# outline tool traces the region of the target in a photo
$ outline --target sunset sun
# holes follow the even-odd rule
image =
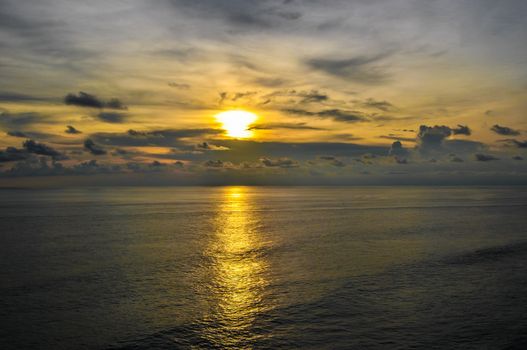
[[[223,128],[226,132],[228,136],[236,138],[249,138],[253,136],[253,132],[249,128],[250,124],[256,121],[258,117],[253,113],[241,110],[230,110],[217,114],[216,117],[217,121],[221,123]]]

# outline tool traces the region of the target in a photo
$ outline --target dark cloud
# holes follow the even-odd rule
[[[100,109],[104,108],[124,110],[128,108],[118,99],[114,97],[108,101],[103,101],[96,96],[82,91],[77,94],[71,93],[67,94],[64,99],[64,103],[67,105],[74,105],[82,107],[96,108]]]
[[[458,125],[458,127],[457,128],[453,128],[451,129],[453,134],[456,135],[471,135],[471,130],[468,126]]]
[[[101,112],[97,114],[97,118],[102,121],[109,123],[123,123],[125,120],[127,116],[126,114],[115,112]]]
[[[212,144],[208,142],[203,142],[199,144],[195,147],[199,150],[212,151],[224,151],[229,149],[227,147],[219,146]]]
[[[388,135],[382,135],[378,136],[379,138],[391,140],[401,141],[412,142],[416,142],[416,138],[404,137],[398,135],[390,134]]]
[[[301,99],[300,103],[304,103],[321,102],[329,100],[329,98],[327,94],[319,92],[318,90],[313,90],[309,91],[296,93]]]
[[[302,122],[298,123],[274,123],[260,124],[256,124],[251,127],[250,126],[250,130],[267,130],[280,129],[303,130],[325,130],[327,129],[311,126],[306,123]]]
[[[0,125],[7,128],[15,129],[40,123],[49,123],[50,119],[38,113],[34,112],[12,113],[5,111],[0,111]]]
[[[219,160],[209,160],[204,163],[205,168],[206,167],[217,168],[222,168],[226,165],[225,164],[223,161]]]
[[[70,125],[67,125],[67,129],[63,132],[70,134],[81,134],[82,132],[74,127]]]
[[[372,98],[368,98],[368,99],[360,103],[361,106],[375,108],[380,110],[386,112],[393,110],[395,108],[394,105],[387,101],[382,101],[376,100]]]
[[[384,115],[372,114],[370,117],[372,120],[380,122],[387,122],[385,121],[392,122],[403,121],[416,120],[429,119],[421,116],[398,116]]]
[[[335,160],[331,162],[331,166],[332,165],[336,167],[345,167],[346,165],[345,163],[337,159],[335,159]]]
[[[368,119],[361,113],[354,111],[345,111],[338,109],[334,109],[324,110],[316,112],[309,111],[302,109],[283,109],[282,111],[289,114],[304,116],[313,116],[323,118],[327,118],[332,119],[336,121],[350,123],[365,121]]]
[[[178,89],[184,90],[188,90],[192,87],[190,85],[185,83],[170,82],[167,84],[171,87]]]
[[[254,155],[257,155],[268,158],[280,158],[285,157],[300,160],[307,160],[315,158],[322,154],[329,154],[338,157],[346,157],[359,156],[366,153],[377,155],[386,155],[388,148],[380,146],[368,146],[349,143],[316,142],[300,143],[274,142],[262,142],[242,140],[217,140],[215,143],[222,146],[228,147],[229,151],[222,154],[222,158],[233,162],[248,161],[254,159]]]
[[[320,156],[319,159],[325,161],[329,162],[330,165],[337,167],[345,167],[346,165],[345,163],[333,156]]]
[[[483,151],[487,148],[483,143],[475,141],[453,139],[455,140],[444,140],[442,144],[443,149],[447,152],[464,153],[471,153]]]
[[[299,166],[298,162],[295,161],[291,159],[284,157],[276,159],[265,158],[261,158],[260,161],[265,167],[270,167],[289,168],[294,168]]]
[[[21,102],[38,101],[42,101],[46,99],[42,99],[44,98],[13,92],[9,92],[4,91],[0,92],[0,102]]]
[[[131,129],[127,132],[128,135],[141,138],[144,137],[154,137],[168,139],[179,139],[197,137],[207,135],[218,135],[223,133],[223,130],[217,129],[206,128],[202,129],[168,129],[148,131],[139,131]]]
[[[402,143],[400,141],[396,141],[394,142],[393,142],[389,150],[389,155],[399,157],[406,157],[409,153],[409,151],[403,147]]]
[[[512,144],[519,148],[527,148],[527,140],[525,141],[519,141],[515,139],[509,140],[511,143]]]
[[[488,161],[499,160],[499,158],[497,158],[491,155],[481,154],[476,154],[475,157],[477,161],[481,161],[484,162]]]
[[[514,129],[496,124],[497,125],[492,126],[492,127],[490,130],[498,134],[502,135],[511,136],[515,136],[520,134],[521,133],[517,130],[514,130]]]
[[[77,95],[70,93],[65,96],[64,101],[66,105],[74,105],[83,107],[102,108],[104,107],[104,102],[100,100],[95,96],[84,92],[79,92],[79,94]]]
[[[166,129],[160,130],[140,131],[131,129],[124,133],[96,133],[90,136],[94,141],[104,145],[115,146],[131,146],[135,147],[146,146],[177,147],[186,147],[189,149],[194,149],[194,146],[186,143],[183,139],[198,137],[203,138],[207,136],[213,136],[222,134],[225,131],[217,129],[208,129]]]
[[[341,78],[366,84],[377,84],[385,82],[389,77],[383,68],[376,64],[380,63],[383,59],[388,57],[391,53],[382,53],[382,54],[367,56],[358,56],[344,59],[322,58],[311,59],[306,62],[308,66],[316,70],[322,71],[328,74]]]
[[[205,18],[212,18],[221,20],[232,26],[244,31],[253,30],[272,29],[291,21],[297,20],[301,17],[301,13],[295,9],[295,3],[279,0],[265,0],[257,1],[235,0],[227,1],[205,0],[198,1],[190,0],[170,0],[178,12],[185,11],[189,11],[193,16]]]
[[[24,141],[23,146],[28,153],[31,153],[53,157],[55,159],[64,158],[64,156],[59,152],[51,147],[41,143],[39,143],[33,140],[29,139],[29,140]]]
[[[104,155],[108,152],[107,151],[96,144],[95,143],[94,141],[90,139],[86,139],[84,143],[84,148],[94,155]]]
[[[226,101],[235,102],[241,99],[247,99],[257,94],[257,91],[247,91],[243,92],[234,92],[236,93],[221,92],[219,93],[220,97],[220,101],[219,102],[220,104],[226,102]]]
[[[55,140],[57,143],[57,135],[47,133],[31,131],[22,131],[17,130],[13,131],[10,131],[6,132],[7,135],[13,137],[23,138],[30,139],[34,139]]]
[[[26,159],[28,155],[26,151],[25,150],[21,150],[14,147],[7,147],[4,151],[0,151],[0,163],[16,161]]]
[[[129,108],[123,104],[120,100],[116,98],[111,98],[104,106],[105,108],[122,110],[126,110]]]
[[[220,157],[222,161],[235,163],[248,162],[254,162],[255,158],[261,158],[260,157],[272,159],[287,158],[305,161],[316,158],[322,154],[331,154],[337,157],[346,158],[356,156],[360,156],[365,153],[374,155],[385,156],[388,151],[388,147],[358,145],[349,143],[292,143],[270,142],[263,142],[239,140],[211,140],[215,146],[228,148],[225,151],[216,153],[206,152],[201,149],[197,153],[195,145],[184,144],[182,143],[174,147],[174,152],[170,153],[151,155],[154,157],[162,159],[169,159],[191,161],[200,161],[215,160],[219,158],[210,158],[216,155]]]
[[[24,133],[20,131],[8,131],[6,134],[9,136],[23,138],[28,138],[27,134]]]
[[[49,158],[45,157],[40,157],[28,154],[27,158],[14,163],[15,164],[2,175],[6,176],[41,176],[62,175],[66,173],[68,169],[64,168],[62,164],[53,160],[51,164],[49,164]]]
[[[470,133],[470,129],[466,126],[459,125],[457,128],[452,128],[442,125],[431,126],[421,125],[417,134],[417,139],[419,150],[425,153],[435,151],[442,151],[460,153],[471,153],[480,151],[484,149],[484,145],[482,143],[473,141],[456,139],[452,140],[447,140],[448,137],[457,133],[455,132],[465,134]]]
[[[325,102],[331,100],[328,94],[319,91],[315,89],[309,90],[300,90],[290,89],[288,90],[277,90],[262,96],[265,102],[261,104],[266,104],[272,101],[281,100],[279,99],[287,98],[287,103],[307,104],[310,103],[320,103]]]
[[[408,160],[407,159],[403,157],[395,156],[394,159],[397,164],[408,164]]]
[[[444,140],[452,134],[450,127],[437,125],[432,127],[424,125],[420,125],[417,137],[418,142],[422,151],[435,150],[440,148]]]

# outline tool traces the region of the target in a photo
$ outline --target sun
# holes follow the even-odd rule
[[[217,120],[222,124],[222,128],[226,131],[228,136],[236,138],[249,138],[253,136],[253,132],[249,128],[250,124],[251,124],[257,120],[257,115],[253,113],[247,111],[241,110],[231,110],[220,113],[215,116]]]

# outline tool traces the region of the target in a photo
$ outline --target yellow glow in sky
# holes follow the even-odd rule
[[[222,128],[226,131],[228,136],[236,138],[249,138],[253,136],[253,132],[249,128],[250,124],[256,121],[258,117],[253,113],[241,110],[232,110],[220,113],[216,115],[216,119],[222,124]]]

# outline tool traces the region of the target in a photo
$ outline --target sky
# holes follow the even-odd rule
[[[0,0],[0,186],[133,185],[189,185],[256,184],[264,185],[527,184],[527,2],[522,0],[257,0],[117,0],[113,1],[29,0]],[[233,110],[253,112],[256,116],[244,137],[232,137],[216,117],[219,113]]]

